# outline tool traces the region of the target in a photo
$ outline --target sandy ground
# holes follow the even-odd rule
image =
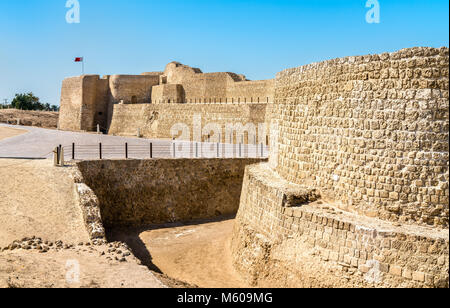
[[[159,226],[154,226],[148,230],[115,230],[111,232],[110,236],[117,239],[121,239],[129,245],[137,256],[139,255],[141,260],[145,262],[145,253],[150,258],[155,268],[171,278],[204,288],[246,288],[250,286],[243,282],[232,267],[231,258],[230,244],[234,220],[227,220],[223,221],[180,226],[179,224]]]
[[[0,252],[0,288],[160,288],[165,287],[156,276],[131,255],[127,257],[125,261],[116,260],[112,253],[108,253],[109,245],[101,246],[78,246],[68,249],[53,249],[45,253],[20,249],[11,251]]]
[[[51,160],[20,160],[0,159],[0,246],[8,245],[13,241],[25,237],[38,236],[46,240],[52,241],[61,240],[68,243],[76,243],[89,240],[88,235],[85,229],[80,208],[76,203],[73,182],[63,168],[53,168]]]
[[[131,254],[127,247],[119,243],[103,243],[95,246],[89,243],[89,238],[84,225],[80,208],[76,201],[73,181],[68,174],[68,169],[53,167],[51,160],[22,160],[0,159],[0,288],[85,288],[155,288],[166,287],[160,282],[164,279],[159,278]],[[75,281],[66,279],[68,273],[75,265],[79,267],[79,279]],[[26,243],[19,247],[15,246],[19,242]],[[32,242],[39,237],[39,243]],[[61,246],[57,246],[57,242],[62,242]]]
[[[27,133],[27,131],[25,130],[18,129],[6,127],[0,127],[0,140],[17,136]]]

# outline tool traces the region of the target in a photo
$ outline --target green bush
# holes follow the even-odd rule
[[[16,94],[9,107],[22,110],[46,111],[59,111],[59,107],[55,105],[51,105],[47,103],[41,103],[39,98],[35,96],[31,91],[30,93],[28,93]]]

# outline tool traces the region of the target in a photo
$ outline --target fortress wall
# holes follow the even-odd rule
[[[59,123],[59,129],[63,130],[67,130],[76,131],[81,130],[81,114],[82,96],[82,92],[83,77],[73,77],[64,79],[62,85],[60,108]]]
[[[266,103],[268,98],[271,103],[273,101],[274,87],[274,80],[252,81],[236,81],[227,73],[212,73],[208,74],[198,74],[189,76],[189,78],[185,78],[182,83],[185,93],[187,102],[205,102],[209,103],[220,102],[225,102],[226,99],[229,102],[255,102]]]
[[[269,96],[269,101],[273,101],[274,85],[274,80],[252,81],[245,81],[245,76],[227,72],[213,73],[203,73],[198,69],[193,68],[183,65],[174,63],[170,63],[166,68],[165,73],[168,83],[173,84],[180,84],[184,87],[186,102],[191,103],[208,103],[232,101],[237,102],[257,102],[259,97],[261,103],[266,103]]]
[[[180,123],[185,124],[189,127],[191,134],[191,139],[193,138],[194,116],[201,116],[201,123],[203,128],[210,123],[217,123],[222,129],[222,142],[229,142],[229,140],[225,140],[225,128],[227,124],[235,125],[240,123],[245,126],[249,123],[253,123],[258,133],[258,123],[265,123],[265,114],[266,104],[205,104],[161,104],[157,105],[141,104],[136,105],[118,104],[114,105],[114,114],[109,134],[125,136],[130,135],[136,136],[138,128],[143,136],[147,138],[172,138],[171,129],[175,124]],[[265,142],[265,134],[261,138],[257,143]],[[212,140],[214,140],[212,132]]]
[[[96,121],[96,119],[101,120],[104,124],[103,117],[99,115],[99,112],[105,112],[107,108],[108,101],[106,96],[107,94],[107,83],[97,75],[92,75],[83,77],[82,91],[82,95],[83,99],[81,109],[81,130],[91,131],[96,129],[96,125],[101,123]]]
[[[84,130],[89,131],[95,130],[96,125],[99,124],[105,128],[107,125],[107,113],[109,101],[109,87],[107,79],[102,79],[97,75],[84,75],[84,76],[68,78],[63,81],[61,97],[61,106],[59,122],[59,129],[63,130],[78,131]]]
[[[110,87],[113,104],[119,102],[122,100],[126,103],[132,103],[134,96],[136,99],[136,103],[151,103],[152,91],[152,87],[159,84],[159,75],[115,75],[110,77]]]
[[[449,287],[448,180],[448,131],[449,125],[448,102],[448,48],[412,48],[389,54],[354,57],[333,60],[284,71],[277,75],[274,104],[268,104],[266,122],[270,122],[271,144],[269,163],[246,167],[240,206],[233,233],[232,246],[234,267],[256,286],[345,287]]]
[[[203,103],[267,103],[267,98],[272,102],[274,87],[274,81],[245,81],[245,76],[232,73],[202,73],[201,70],[174,62],[167,65],[165,72],[152,72],[139,75],[120,75],[106,76],[100,79],[99,75],[89,75],[80,77],[70,78],[64,81],[61,99],[61,129],[77,131],[81,130],[94,131],[98,123],[104,132],[112,125],[113,117],[118,118],[114,114],[114,105],[121,102],[125,104],[147,104],[188,103],[192,104]],[[135,124],[128,129],[135,130]],[[130,114],[135,122],[136,117]]]
[[[269,102],[273,102],[274,94],[275,80],[262,80],[260,81],[247,81],[235,82],[229,83],[227,91],[227,97],[239,99],[243,102],[258,102],[258,98],[260,103],[267,103],[267,99]]]
[[[119,226],[131,226],[136,227],[144,225],[195,220],[235,214],[238,208],[245,166],[262,161],[257,159],[230,159],[168,160],[158,159],[156,160],[139,160],[85,161],[77,163],[85,184],[94,192],[99,201],[103,223],[106,227]]]
[[[94,119],[94,125],[99,124],[104,131],[108,127],[109,107],[110,104],[109,77],[105,77],[97,81],[97,84]]]
[[[321,191],[322,195],[342,208],[370,216],[376,216],[386,220],[396,220],[448,227],[449,207],[448,167],[449,155],[448,131],[449,127],[449,57],[448,48],[411,48],[388,54],[343,58],[286,70],[277,75],[274,109],[271,115],[279,127],[272,139],[277,140],[271,159],[277,173],[290,182],[317,188]]]
[[[400,225],[336,210],[321,200],[315,201],[315,192],[288,182],[275,173],[266,163],[246,167],[240,206],[233,233],[232,244],[233,265],[253,286],[264,287],[412,287],[417,288],[430,287],[449,288],[449,237],[448,230],[431,229],[426,227],[409,225]]]
[[[227,85],[229,76],[225,73],[212,73],[208,74],[194,74],[188,75],[183,77],[181,84],[184,89],[187,102],[204,102],[205,99],[222,98],[223,102],[227,94],[226,93]]]
[[[164,85],[153,86],[152,91],[152,102],[156,104],[165,103],[185,103],[185,92],[182,86],[178,84],[162,84]]]

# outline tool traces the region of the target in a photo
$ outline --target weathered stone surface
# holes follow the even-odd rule
[[[320,200],[294,208],[285,208],[284,198],[286,191],[304,191],[304,187],[290,183],[279,177],[266,163],[248,166],[245,174],[240,206],[232,239],[232,250],[235,268],[251,283],[257,286],[270,287],[278,286],[283,287],[448,287],[449,253],[449,237],[448,230],[434,229],[417,225],[397,225],[393,223],[352,213],[343,212]],[[421,250],[416,248],[425,243],[436,248]],[[295,212],[295,220],[291,215]]]
[[[318,189],[322,196],[335,201],[342,209],[356,211],[362,214],[392,221],[411,222],[448,228],[449,209],[448,205],[449,117],[448,105],[449,95],[449,48],[412,48],[389,54],[385,58],[375,55],[337,59],[283,71],[277,75],[275,101],[269,116],[278,129],[271,129],[271,161],[277,173],[288,181]],[[392,72],[383,76],[386,71]]]
[[[153,160],[84,161],[77,164],[85,182],[80,187],[84,212],[88,222],[91,220],[90,204],[98,203],[103,223],[106,227],[111,226],[136,226],[172,222],[188,221],[235,214],[238,209],[245,166],[263,161],[258,159],[157,159]]]
[[[226,118],[235,117],[235,122],[244,123],[251,122],[253,115],[242,111],[246,108],[222,108],[220,104],[237,104],[245,106],[249,103],[259,103],[264,106],[261,122],[264,122],[265,108],[269,102],[273,102],[274,88],[274,80],[249,81],[242,75],[227,72],[221,73],[203,73],[201,70],[174,62],[168,64],[164,72],[145,73],[141,75],[118,75],[108,76],[90,75],[68,78],[63,81],[61,97],[61,106],[59,124],[59,129],[77,131],[81,130],[95,131],[98,124],[105,133],[112,126],[111,133],[123,135],[128,133],[129,129],[134,128],[133,135],[135,135],[138,128],[142,130],[145,137],[156,137],[170,138],[170,126],[167,130],[159,129],[155,124],[150,134],[147,124],[155,120],[155,114],[136,113],[131,116],[127,114],[126,120],[122,119],[125,112],[131,113],[137,110],[128,105],[140,105],[140,108],[147,108],[151,105],[163,105],[156,109],[149,111],[164,115],[156,122],[163,124],[163,128],[169,124],[180,123],[191,125],[193,113],[189,113],[182,117],[191,116],[187,121],[177,122],[177,109],[174,104],[189,104],[192,111],[199,112],[206,118],[211,113],[222,115]],[[218,106],[210,106],[203,110],[200,105],[213,104]],[[137,117],[139,126],[135,123],[129,126]],[[123,127],[121,121],[127,121]],[[220,116],[217,120],[222,124]]]
[[[397,287],[448,287],[449,253],[448,220],[449,172],[448,168],[449,90],[449,48],[410,48],[394,53],[337,59],[286,70],[277,75],[274,103],[269,106],[266,118],[270,122],[271,148],[269,163],[247,167],[239,211],[232,240],[234,265],[249,281],[258,286]],[[286,192],[314,190],[323,198],[308,204],[300,204],[296,209],[286,208]]]

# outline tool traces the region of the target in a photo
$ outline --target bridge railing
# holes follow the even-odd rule
[[[64,153],[64,157],[65,161],[72,160],[113,159],[142,159],[165,158],[267,158],[269,154],[269,148],[263,144],[232,144],[205,142],[168,141],[164,143],[158,142],[157,143],[151,142],[147,144],[138,144],[126,143],[119,145],[110,145],[101,143],[85,145],[73,143],[70,145],[60,146]]]

